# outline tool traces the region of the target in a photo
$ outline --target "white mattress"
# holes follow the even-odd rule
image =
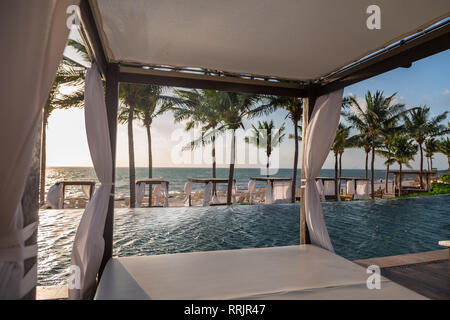
[[[330,252],[312,245],[296,246],[186,253],[149,256],[136,256],[111,259],[107,264],[97,290],[96,299],[424,299],[426,298],[389,280],[382,277],[380,289],[369,290],[366,285],[368,275],[366,269]]]

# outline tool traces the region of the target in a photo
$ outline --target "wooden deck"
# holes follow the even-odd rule
[[[450,300],[450,285],[449,262],[449,251],[445,249],[441,250],[419,253],[402,255],[361,260],[355,260],[354,262],[363,266],[376,265],[380,267],[382,276],[383,276],[430,299],[445,300]]]
[[[36,292],[36,300],[64,300],[68,299],[68,289],[66,285],[62,285],[58,286],[38,286]]]

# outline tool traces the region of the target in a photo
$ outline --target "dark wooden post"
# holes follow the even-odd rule
[[[94,192],[95,184],[91,184],[90,186],[89,193],[89,200],[93,199],[92,198],[92,196]]]
[[[64,209],[65,193],[65,190],[66,186],[64,182],[62,182],[63,186],[62,193],[61,205],[61,209]]]
[[[116,151],[117,123],[117,117],[119,98],[119,84],[118,80],[119,72],[119,64],[113,63],[108,65],[106,76],[106,89],[105,100],[107,112],[110,137],[110,141],[112,157],[112,180],[113,184],[111,187],[111,193],[104,231],[103,238],[104,236],[105,245],[103,257],[99,273],[99,278],[100,278],[107,263],[112,256],[113,248],[113,233],[114,211],[114,195],[115,189],[114,185],[115,179]]]
[[[31,164],[27,178],[25,188],[22,197],[21,202],[23,210],[23,225],[24,227],[39,220],[39,196],[40,174],[40,164],[42,121],[40,119],[38,126],[37,126]],[[37,256],[24,260],[24,276],[28,273],[37,261]],[[28,300],[36,300],[36,286],[21,299]],[[25,241],[25,245],[33,245],[37,243],[37,232],[36,230],[29,239]]]
[[[316,97],[314,96],[312,88],[310,86],[308,97],[303,98],[303,105],[302,128],[302,139],[303,137],[302,146],[302,153],[301,176],[301,195],[300,218],[300,244],[309,244],[311,243],[309,235],[309,231],[307,225],[306,219],[305,204],[305,184],[304,179],[306,178],[304,166],[305,152],[305,146],[304,141],[306,141],[306,132],[311,115],[314,108]]]

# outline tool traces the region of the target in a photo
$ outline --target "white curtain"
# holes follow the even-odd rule
[[[160,199],[161,195],[161,186],[160,184],[156,184],[154,187],[153,194],[155,198],[155,205],[158,206],[159,206]]]
[[[86,197],[88,198],[90,197],[91,187],[90,185],[82,185],[82,190]]]
[[[203,206],[209,206],[211,200],[212,194],[213,184],[210,180],[206,186],[204,192]]]
[[[169,205],[169,196],[168,183],[166,182],[162,182],[161,184],[163,196],[164,198],[164,202],[163,207],[168,207]]]
[[[216,184],[216,189],[214,195],[213,193],[212,200],[213,204],[219,204],[220,202],[219,197],[217,195],[217,186]]]
[[[237,190],[238,192],[237,187],[235,181],[233,181],[232,188],[232,202],[234,205],[237,201],[236,196],[237,194]]]
[[[306,131],[304,155],[304,166],[306,179],[305,192],[305,207],[307,223],[312,244],[319,246],[328,250],[333,251],[333,247],[331,243],[325,223],[319,194],[315,183],[315,179],[319,173],[330,151],[339,122],[342,100],[343,89],[318,97]]]
[[[67,16],[66,9],[70,4],[78,4],[73,0],[42,0],[38,1],[20,0],[1,0],[0,5],[2,16],[0,20],[0,33],[3,47],[0,51],[0,60],[2,64],[0,87],[1,104],[0,113],[0,262],[0,299],[18,299],[30,291],[36,284],[37,270],[36,265],[24,276],[23,260],[37,255],[37,245],[24,246],[24,241],[30,237],[37,228],[37,222],[23,227],[22,207],[20,203],[29,170],[36,132],[43,108],[60,62],[69,31],[66,25]]]
[[[358,181],[354,198],[357,199],[368,199],[369,197],[369,185],[368,181]]]
[[[272,204],[273,202],[273,194],[272,185],[270,181],[267,181],[267,184],[265,188],[265,204]]]
[[[189,206],[189,197],[191,196],[192,188],[192,182],[189,181],[185,183],[184,190],[185,195],[184,202],[184,206]]]
[[[325,180],[324,183],[324,195],[329,196],[334,196],[335,194],[335,185],[334,181],[330,180]]]
[[[288,181],[274,181],[273,184],[273,192],[272,190],[273,198],[273,202],[278,203],[284,203],[290,201],[291,196],[291,192],[292,182]]]
[[[88,299],[92,298],[95,292],[96,284],[96,277],[102,260],[104,248],[104,242],[103,235],[112,185],[112,159],[110,141],[104,93],[101,77],[97,66],[94,62],[91,68],[87,71],[85,83],[85,121],[88,144],[92,160],[96,174],[100,182],[100,186],[96,191],[86,208],[81,219],[75,238],[71,258],[71,264],[79,267],[81,272],[81,288],[69,290],[69,299]]]
[[[63,185],[62,183],[58,183],[50,187],[49,191],[47,193],[47,203],[49,203],[52,207],[56,209],[60,209],[62,208],[63,196]]]
[[[320,179],[316,181],[316,186],[318,190],[321,201],[325,201],[324,187],[323,183],[321,179]]]
[[[255,186],[256,182],[254,179],[250,179],[248,183],[249,200],[249,203],[252,204],[253,202],[253,194],[255,190]]]
[[[349,195],[353,195],[355,193],[355,189],[354,186],[355,180],[349,180],[348,182],[347,180],[346,187],[346,194]]]
[[[136,207],[141,208],[145,193],[145,189],[146,183],[140,182],[142,183],[138,183],[135,187],[136,191]],[[150,184],[150,188],[152,187]],[[151,200],[152,199],[148,200],[151,201]]]

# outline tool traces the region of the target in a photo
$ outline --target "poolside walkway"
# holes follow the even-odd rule
[[[449,254],[447,249],[418,253],[368,259],[362,260],[358,260],[352,261],[363,266],[376,265],[381,268],[381,275],[393,281],[422,295],[431,299],[446,300],[450,299],[450,285],[449,262]]]

